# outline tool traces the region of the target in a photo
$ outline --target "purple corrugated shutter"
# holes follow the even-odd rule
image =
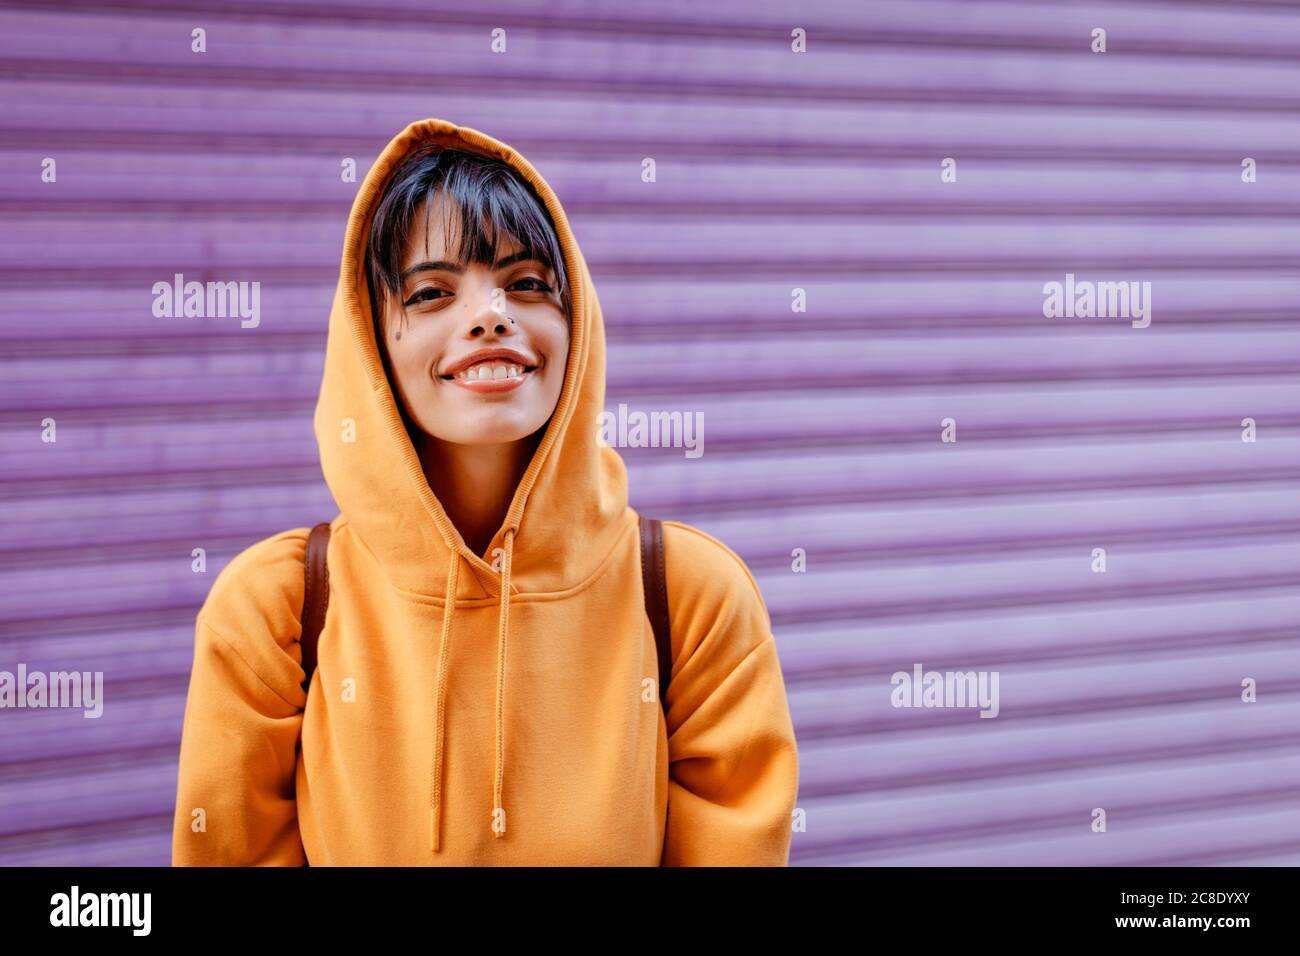
[[[99,721],[66,711],[0,711],[0,863],[166,864],[194,614],[217,571],[252,540],[333,515],[310,426],[345,215],[355,187],[338,174],[345,157],[364,167],[409,120],[436,115],[498,135],[530,157],[565,201],[601,294],[610,337],[609,407],[703,415],[703,455],[678,447],[624,450],[639,510],[696,524],[733,547],[753,568],[771,612],[800,742],[801,788],[792,864],[1300,863],[1300,163],[1300,13],[1270,4],[1061,5],[1046,3],[599,4],[441,3],[282,0],[269,11],[239,0],[196,14],[156,4],[81,3],[73,14],[38,5],[0,10],[0,188],[6,227],[0,243],[0,668],[103,670],[110,707]],[[153,317],[151,285],[185,277],[262,283],[261,324]],[[1045,283],[1151,282],[1149,327],[1118,317],[1044,317]],[[995,719],[967,707],[893,707],[891,676],[917,668],[999,678]],[[495,27],[507,30],[507,54],[489,52]],[[207,549],[207,574],[190,571],[193,548]],[[57,421],[57,443],[41,442],[45,418]],[[191,52],[193,29],[206,30],[206,53]]]

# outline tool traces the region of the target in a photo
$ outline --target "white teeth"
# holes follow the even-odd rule
[[[455,374],[458,379],[470,381],[487,381],[521,377],[524,371],[523,366],[496,361],[482,362]]]

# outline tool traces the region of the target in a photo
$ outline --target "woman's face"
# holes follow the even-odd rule
[[[416,216],[404,265],[400,302],[389,296],[383,323],[385,343],[396,388],[408,414],[423,432],[443,441],[471,445],[517,442],[544,427],[555,409],[565,376],[569,338],[568,319],[556,291],[555,273],[538,260],[515,257],[525,255],[514,240],[502,236],[495,266],[457,261],[444,245],[443,215],[448,201],[439,193],[430,212],[427,237],[423,207]],[[450,249],[456,250],[458,237],[453,228]]]

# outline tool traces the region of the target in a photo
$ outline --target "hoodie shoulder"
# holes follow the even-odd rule
[[[674,657],[689,657],[707,643],[710,657],[735,663],[772,637],[769,615],[758,585],[748,566],[732,549],[716,538],[692,526],[676,521],[664,520],[664,549]]]
[[[301,606],[305,590],[304,565],[309,528],[295,528],[260,540],[236,555],[218,574],[198,615],[198,624],[206,627],[233,648],[263,679],[280,684],[300,666],[301,651],[293,649],[301,637]]]

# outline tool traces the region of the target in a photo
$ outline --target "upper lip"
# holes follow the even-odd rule
[[[519,352],[508,348],[490,348],[476,351],[469,354],[447,366],[442,373],[443,378],[452,376],[471,366],[484,361],[501,359],[510,361],[529,369],[533,368],[535,364]]]

